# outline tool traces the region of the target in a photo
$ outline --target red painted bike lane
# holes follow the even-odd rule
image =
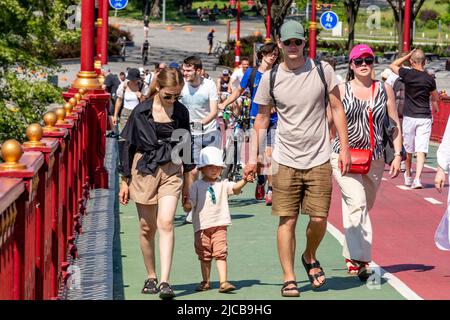
[[[441,195],[434,189],[434,182],[435,170],[424,168],[422,182],[425,188],[417,190],[403,190],[397,186],[404,186],[403,173],[394,179],[390,179],[387,169],[385,170],[384,177],[378,193],[375,205],[370,214],[373,232],[373,258],[375,263],[404,282],[407,286],[423,299],[450,299],[450,252],[437,249],[434,242],[434,233],[444,213],[447,204],[448,184]],[[329,222],[342,232],[341,197],[339,186],[334,182],[332,205],[330,212]],[[438,201],[442,204],[434,204],[424,199],[426,198],[433,202]]]

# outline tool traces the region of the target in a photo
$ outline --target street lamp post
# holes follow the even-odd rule
[[[100,84],[98,80],[97,75],[94,70],[94,0],[82,0],[81,5],[82,16],[81,23],[81,61],[80,71],[77,76],[73,84],[73,88],[100,89]]]
[[[411,39],[410,32],[411,10],[411,0],[405,0],[405,6],[403,36],[403,52],[409,52],[410,50],[410,43]]]
[[[271,40],[271,0],[267,0],[267,11],[266,28],[266,37],[265,41],[268,42],[272,41]]]
[[[237,29],[236,38],[235,57],[235,67],[239,67],[240,63],[240,15],[241,13],[240,0],[238,0],[237,5]]]
[[[311,0],[311,17],[309,29],[309,57],[313,59],[317,58],[316,57],[316,38],[317,34],[316,11],[316,5],[315,0]]]

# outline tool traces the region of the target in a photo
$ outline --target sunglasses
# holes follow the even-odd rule
[[[357,58],[353,59],[355,66],[360,66],[364,63],[363,62],[367,65],[372,65],[374,62],[374,58],[372,57],[367,57],[363,58]]]
[[[212,204],[216,204],[216,196],[213,188],[211,187],[213,186],[209,186],[207,190],[210,193],[212,202],[214,203]]]
[[[287,39],[289,40],[285,40],[282,42],[285,46],[289,46],[292,42],[293,40],[296,46],[301,46],[303,42],[303,40],[299,39]]]
[[[179,94],[164,94],[163,97],[164,100],[173,100],[171,99],[177,100],[181,98],[182,96]]]

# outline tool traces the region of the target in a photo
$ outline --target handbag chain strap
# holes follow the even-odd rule
[[[372,113],[374,104],[374,94],[376,82],[374,81],[373,80],[372,87],[371,104],[368,109],[369,117],[370,136],[370,148],[372,155],[374,151],[374,136],[373,121],[373,117]]]

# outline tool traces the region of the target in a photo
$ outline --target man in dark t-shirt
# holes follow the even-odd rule
[[[403,79],[405,87],[405,97],[403,113],[403,142],[407,153],[406,166],[406,170],[404,176],[406,185],[414,189],[419,189],[423,188],[420,180],[426,157],[428,150],[431,133],[432,119],[432,114],[430,106],[430,97],[431,99],[431,104],[435,113],[438,113],[438,94],[436,88],[436,82],[424,69],[426,58],[424,52],[419,49],[414,49],[407,55],[394,61],[389,67]],[[415,178],[413,180],[411,176],[412,153],[416,153],[417,161]],[[412,67],[409,69],[400,66],[408,59]]]
[[[108,116],[110,123],[110,127],[114,129],[108,134],[108,137],[114,137],[115,135],[115,131],[114,126],[112,123],[112,117],[114,113],[114,108],[116,100],[116,92],[121,82],[120,81],[117,75],[111,73],[110,69],[108,69],[104,71],[105,78],[103,86],[103,89],[110,93],[110,104],[107,111],[108,111]]]

